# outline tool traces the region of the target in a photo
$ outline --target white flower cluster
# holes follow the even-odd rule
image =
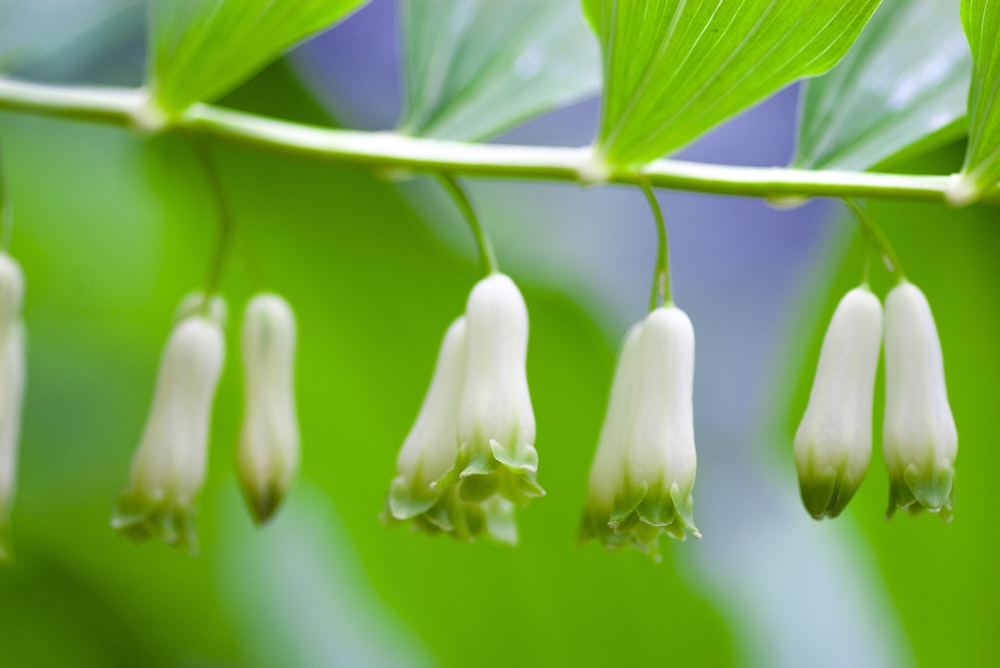
[[[5,253],[0,252],[0,565],[11,558],[9,539],[9,523],[15,488],[19,431],[25,380],[25,337],[21,314],[24,291],[24,279],[19,264]]]
[[[388,522],[412,520],[414,527],[434,533],[445,532],[464,541],[484,535],[505,543],[516,543],[517,537],[513,509],[545,494],[536,481],[538,458],[534,445],[535,423],[526,376],[528,329],[527,310],[519,290],[508,276],[496,273],[480,281],[471,291],[464,314],[449,327],[443,340],[429,390],[397,460],[397,475],[390,486],[383,518]]]
[[[120,497],[112,518],[112,526],[135,540],[154,538],[194,553],[197,544],[195,521],[197,498],[204,483],[212,406],[223,366],[225,305],[221,298],[194,293],[180,304],[175,325],[162,356],[150,414],[138,449],[132,461],[130,481]],[[238,449],[240,479],[254,519],[259,523],[267,520],[283,500],[297,465],[299,442],[293,391],[295,324],[291,309],[280,296],[263,293],[250,300],[244,316],[242,338],[245,390],[245,416]]]
[[[694,332],[690,318],[672,303],[654,310],[642,321],[631,328],[625,337],[612,385],[608,406],[589,480],[588,494],[581,527],[581,540],[595,538],[609,548],[635,547],[658,558],[658,540],[661,532],[682,541],[688,533],[700,537],[693,518],[693,492],[696,470],[696,457],[693,422]]]
[[[947,396],[940,343],[931,310],[921,290],[903,279],[887,296],[885,307],[885,410],[883,434],[883,454],[890,478],[889,517],[899,508],[915,514],[927,510],[950,520],[954,495],[954,465],[957,453],[957,432]],[[807,410],[795,437],[795,454],[803,503],[813,518],[834,517],[841,513],[860,485],[870,462],[872,446],[872,408],[875,377],[883,334],[883,316],[880,302],[865,286],[849,291],[838,305],[823,342],[819,363]]]

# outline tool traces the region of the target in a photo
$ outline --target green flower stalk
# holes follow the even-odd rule
[[[882,340],[883,316],[880,301],[867,287],[851,289],[840,301],[824,338],[814,382],[805,414],[795,436],[794,449],[802,499],[807,510],[814,519],[833,518],[842,512],[861,484],[870,463],[872,447],[872,409],[875,379]]]
[[[133,459],[129,484],[120,496],[111,521],[112,527],[136,541],[157,538],[166,543],[193,553],[198,549],[195,521],[197,498],[204,483],[211,410],[224,359],[224,341],[221,324],[209,316],[200,314],[186,316],[176,324],[167,342],[161,362],[151,409],[139,447]]]
[[[300,438],[295,409],[294,382],[294,367],[296,340],[296,324],[294,314],[286,301],[276,294],[258,294],[250,301],[245,312],[242,327],[242,348],[245,395],[244,417],[237,452],[239,480],[253,518],[258,525],[267,522],[285,499],[299,463]]]
[[[20,314],[24,291],[24,278],[18,263],[4,253],[0,252],[0,564],[10,560],[9,524],[16,483],[16,474],[21,412],[25,380],[25,336]]]
[[[455,485],[457,478],[453,473],[459,451],[458,430],[458,408],[461,401],[467,363],[466,318],[462,316],[452,323],[443,339],[431,383],[416,420],[405,440],[397,460],[397,475],[391,483],[383,518],[388,523],[411,521],[414,527],[432,534],[447,533],[460,540],[470,541],[482,535],[510,544],[517,543],[512,502],[495,495],[481,501],[467,501],[461,498]]]
[[[911,283],[904,281],[890,291],[886,301],[885,355],[886,359],[886,402],[883,441],[883,452],[890,479],[889,517],[899,508],[917,514],[924,510],[940,514],[946,521],[951,519],[954,497],[954,467],[958,444],[957,430],[947,397],[941,346],[932,313],[924,294]]]

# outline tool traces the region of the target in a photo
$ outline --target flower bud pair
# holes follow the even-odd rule
[[[485,534],[503,542],[516,543],[513,508],[545,493],[535,480],[538,458],[534,447],[535,425],[525,371],[528,330],[527,311],[517,286],[506,275],[494,274],[480,281],[470,293],[465,314],[450,326],[441,345],[432,381],[416,420],[397,459],[397,476],[391,483],[384,516],[387,521],[413,520],[416,527],[433,532],[443,531],[466,541]]]
[[[882,452],[890,477],[889,517],[898,507],[915,513],[925,509],[950,518],[953,493],[954,462],[957,451],[957,433],[947,397],[940,343],[930,308],[921,290],[904,280],[888,293],[885,311],[886,395]],[[883,331],[883,311],[877,298],[865,287],[852,290],[839,303],[823,342],[820,359],[807,410],[795,437],[795,454],[803,503],[814,518],[835,517],[845,508],[863,480],[871,457],[873,389]]]
[[[118,500],[111,525],[136,541],[156,537],[171,545],[195,553],[197,544],[195,521],[197,499],[204,482],[212,404],[222,369],[225,347],[223,332],[225,305],[220,297],[207,298],[197,293],[186,298],[178,308],[175,325],[163,353],[151,410],[140,445],[133,459],[129,484]],[[248,304],[243,327],[246,411],[238,449],[241,480],[252,514],[258,523],[268,520],[283,498],[298,461],[298,430],[294,412],[292,381],[295,334],[294,318],[285,301],[275,295],[258,295]]]
[[[17,455],[22,403],[25,379],[25,345],[24,330],[20,314],[24,290],[24,279],[19,265],[5,253],[0,252],[0,565],[11,558],[9,540],[9,522],[16,482]]]
[[[589,481],[588,495],[581,528],[581,540],[596,538],[609,548],[634,547],[657,556],[657,543],[661,532],[683,541],[688,533],[700,538],[692,514],[696,461],[693,420],[694,330],[686,314],[672,304],[653,310],[642,322],[631,327],[625,338],[612,386],[609,403]]]

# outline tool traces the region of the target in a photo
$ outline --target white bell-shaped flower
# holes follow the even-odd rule
[[[467,352],[466,335],[466,320],[464,316],[457,319],[448,329],[441,345],[431,383],[416,420],[405,440],[397,460],[397,476],[391,483],[383,518],[387,523],[412,520],[415,527],[433,533],[446,532],[461,540],[471,540],[483,533],[503,542],[514,543],[517,539],[512,503],[496,496],[481,503],[464,501],[458,496],[454,478],[450,483],[443,479],[454,469],[459,450],[457,414],[465,378]]]
[[[20,314],[24,290],[24,279],[19,265],[5,253],[0,253],[0,563],[7,561],[11,554],[9,542],[9,519],[15,491],[19,432],[25,380],[25,336]]]
[[[167,342],[161,361],[151,409],[139,447],[133,459],[129,484],[120,497],[112,518],[112,526],[135,540],[158,538],[169,544],[194,552],[196,548],[196,502],[204,481],[212,404],[222,369],[224,356],[224,338],[220,324],[204,315],[191,315],[176,324]]]
[[[883,438],[883,452],[890,479],[889,517],[897,509],[906,509],[915,514],[923,510],[940,513],[946,520],[950,519],[954,495],[954,465],[957,454],[958,437],[946,390],[942,353],[937,330],[928,302],[922,292],[911,283],[904,281],[891,290],[886,300],[885,347],[886,369],[886,401]]]
[[[620,547],[628,544],[628,535],[613,532],[609,524],[616,498],[623,490],[626,459],[626,447],[630,432],[632,415],[637,398],[638,382],[640,373],[639,348],[642,326],[642,322],[634,324],[626,335],[620,353],[612,384],[607,408],[589,478],[587,499],[581,524],[580,541],[596,538],[609,548]]]
[[[687,314],[670,304],[652,311],[643,323],[638,344],[638,374],[632,413],[628,421],[622,488],[616,497],[609,524],[615,532],[627,535],[635,547],[656,554],[657,540],[661,532],[683,541],[687,533],[700,537],[692,515],[696,460],[693,418],[693,389],[695,342],[693,326]]]
[[[860,485],[870,463],[872,447],[872,409],[875,379],[882,338],[883,316],[880,301],[865,287],[852,289],[840,301],[825,335],[807,409],[795,437],[794,449],[802,499],[807,510],[816,519],[836,517],[846,506]]]
[[[242,350],[245,396],[244,415],[238,448],[239,479],[253,517],[258,524],[266,522],[283,501],[298,467],[300,443],[299,430],[295,409],[294,372],[296,341],[296,322],[291,308],[283,298],[275,294],[258,294],[247,304],[242,325]]]
[[[544,491],[535,480],[539,458],[534,447],[535,424],[525,369],[528,338],[528,315],[522,296],[513,281],[504,274],[494,274],[478,282],[468,298],[466,313],[467,360],[458,416],[459,455],[454,473],[458,476],[459,496],[465,501],[480,502],[495,494],[522,506],[532,498],[544,495]]]

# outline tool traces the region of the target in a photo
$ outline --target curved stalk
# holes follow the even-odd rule
[[[408,137],[391,133],[333,129],[285,121],[198,103],[183,113],[174,126],[266,148],[377,169],[528,180],[570,181],[587,185],[601,182],[638,185],[645,179],[651,187],[720,194],[792,200],[811,197],[873,198],[945,202],[949,177],[827,170],[727,166],[666,159],[653,162],[642,168],[623,168],[608,174],[595,170],[592,147],[568,148],[483,144]],[[72,119],[104,122],[148,131],[162,128],[161,119],[149,107],[147,98],[141,89],[62,86],[28,83],[0,77],[0,110]],[[986,193],[980,201],[1000,203],[1000,186]]]

